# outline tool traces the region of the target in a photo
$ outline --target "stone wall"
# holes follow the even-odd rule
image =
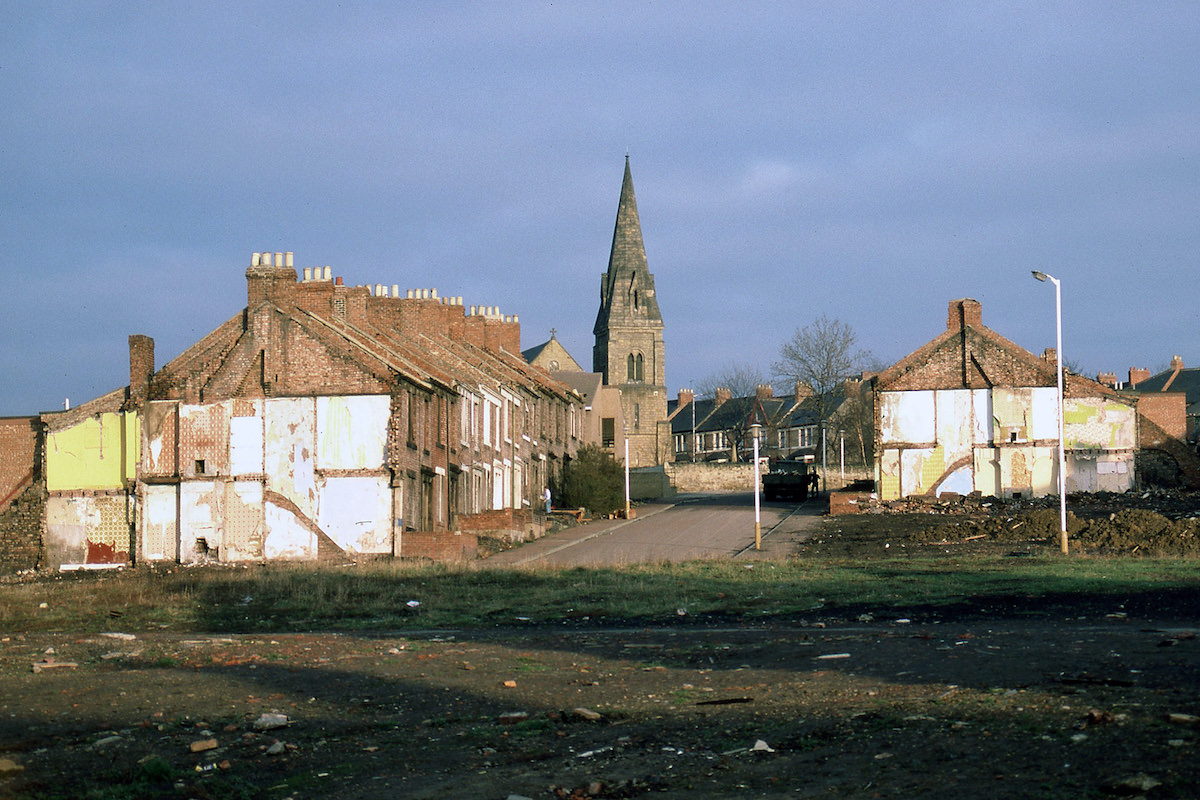
[[[42,553],[42,521],[44,514],[46,498],[43,484],[37,483],[27,488],[8,504],[0,514],[0,574],[6,575],[37,568],[40,564]]]
[[[688,493],[751,492],[753,488],[751,464],[745,462],[709,464],[705,463],[676,462],[666,465],[666,473],[675,492]],[[822,479],[821,490],[836,490],[862,480],[873,480],[873,470],[860,467],[846,467],[844,482],[839,464],[829,464],[827,480]],[[815,468],[819,476],[822,470],[818,463]]]

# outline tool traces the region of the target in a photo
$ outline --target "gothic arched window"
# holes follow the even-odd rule
[[[642,354],[638,353],[631,353],[627,358],[627,382],[642,382],[644,379],[644,360]]]

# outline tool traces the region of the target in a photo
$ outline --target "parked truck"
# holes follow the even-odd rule
[[[806,500],[810,492],[817,492],[818,476],[807,461],[799,460],[781,459],[772,463],[770,471],[762,476],[762,489],[766,500],[791,499],[801,502]]]

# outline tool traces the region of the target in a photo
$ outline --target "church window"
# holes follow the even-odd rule
[[[644,379],[644,361],[643,356],[639,353],[635,354],[631,353],[627,359],[627,382],[642,382]]]
[[[634,414],[634,424],[633,426],[635,430],[640,430],[640,404],[635,403],[633,408]]]

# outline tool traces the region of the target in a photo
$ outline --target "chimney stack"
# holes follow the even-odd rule
[[[148,397],[150,383],[154,372],[154,341],[151,337],[139,334],[133,334],[128,337],[130,373],[129,382],[130,402],[136,405],[143,403]]]
[[[981,304],[973,299],[965,298],[951,301],[949,305],[947,326],[947,330],[960,330],[968,326],[981,326]]]

